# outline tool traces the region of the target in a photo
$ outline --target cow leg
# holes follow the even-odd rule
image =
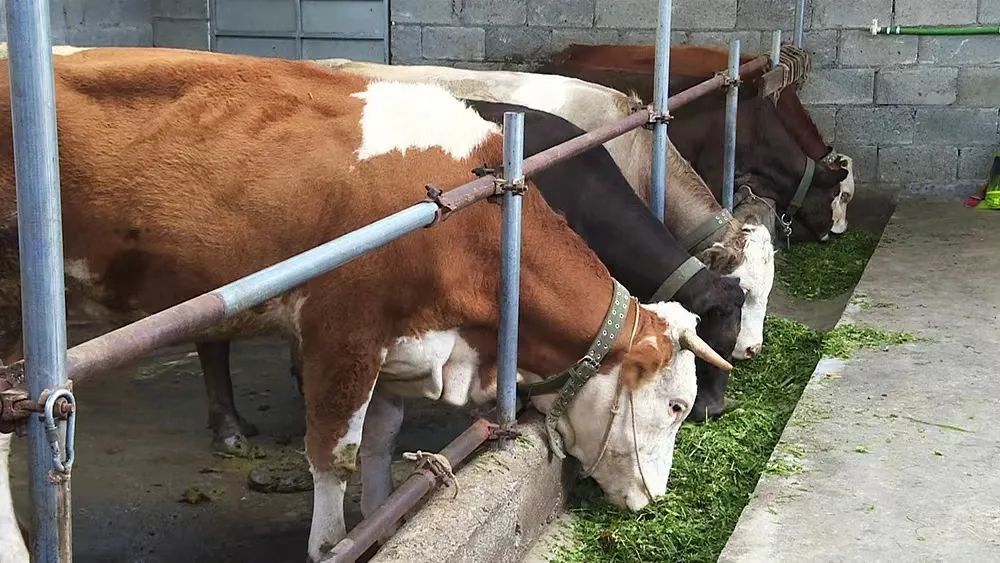
[[[228,453],[240,453],[246,449],[246,437],[258,434],[257,428],[239,415],[235,407],[229,362],[230,346],[229,340],[197,342],[196,347],[201,365],[209,403],[209,426],[213,432],[213,448]]]
[[[29,563],[29,554],[14,509],[9,477],[10,470],[9,457],[12,438],[13,434],[0,434],[0,547],[0,563]]]
[[[314,503],[308,550],[310,561],[320,561],[346,534],[343,505],[346,482],[357,466],[357,455],[362,441],[363,425],[374,387],[380,359],[377,349],[371,345],[379,340],[353,332],[346,338],[338,338],[328,333],[321,335],[327,337],[303,342],[303,375],[306,415],[306,452],[314,482]]]
[[[362,490],[361,503],[362,514],[367,518],[384,503],[393,490],[392,461],[396,440],[403,422],[404,410],[403,399],[397,395],[376,390],[369,404],[363,427],[363,436],[360,454]],[[382,540],[392,535],[396,530],[388,530]]]

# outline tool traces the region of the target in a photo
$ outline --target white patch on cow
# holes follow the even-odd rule
[[[19,529],[11,494],[9,458],[12,438],[12,434],[0,434],[0,563],[29,563],[29,553]]]
[[[769,296],[773,286],[775,267],[773,242],[769,231],[765,226],[748,224],[742,227],[747,239],[744,248],[745,260],[729,276],[739,278],[741,287],[746,291],[741,317],[741,326],[732,355],[735,359],[743,360],[751,358],[760,352],[763,342],[763,331]]]
[[[312,561],[317,562],[321,560],[325,554],[346,535],[343,504],[346,485],[346,481],[337,476],[334,471],[319,472],[313,471],[314,491],[313,514],[308,545],[308,553]]]
[[[361,406],[349,418],[347,430],[335,446],[331,453],[334,470],[318,471],[310,464],[310,468],[314,482],[314,507],[308,546],[309,554],[313,561],[319,561],[326,550],[338,543],[346,534],[343,504],[346,482],[342,476],[354,470],[362,440],[364,420],[374,389],[374,383]]]
[[[674,354],[663,370],[633,392],[630,401],[628,391],[623,391],[620,401],[620,412],[611,429],[607,450],[592,475],[612,503],[633,510],[640,510],[652,500],[665,494],[671,468],[676,435],[689,413],[697,392],[694,354],[681,348],[679,342],[681,331],[685,329],[695,330],[698,318],[674,301],[642,306],[646,314],[655,314],[666,320]],[[596,460],[602,446],[605,432],[610,424],[620,369],[617,365],[608,374],[595,376],[586,383],[568,409],[558,426],[568,453],[577,458],[587,468]],[[670,407],[676,404],[683,410],[676,413]],[[536,407],[545,408],[545,402],[535,401]],[[635,433],[631,422],[635,416]]]
[[[85,259],[66,259],[64,262],[64,269],[65,275],[74,280],[86,285],[91,285],[97,281],[98,277],[90,268]]]
[[[404,155],[408,149],[425,150],[436,146],[455,159],[465,159],[492,134],[501,132],[499,126],[480,117],[477,113],[440,86],[425,84],[378,81],[369,83],[367,90],[352,95],[365,101],[361,120],[362,140],[356,156],[360,161],[398,151]]]
[[[848,175],[840,184],[840,191],[837,197],[831,203],[833,223],[830,232],[834,234],[843,234],[848,229],[847,209],[850,202],[853,198],[855,191],[855,181],[853,167],[853,159],[845,155],[838,155],[842,163],[842,167],[848,171]]]
[[[510,98],[517,101],[520,105],[526,105],[522,102],[531,101],[531,109],[556,114],[563,108],[567,101],[568,88],[553,88],[553,82],[545,75],[530,75],[524,80],[520,81],[511,94]]]
[[[482,404],[496,397],[495,385],[483,386],[480,377],[480,354],[464,340],[457,328],[441,331],[429,331],[418,336],[400,337],[386,350],[378,381],[379,389],[404,397],[417,397],[440,400],[453,405]]]

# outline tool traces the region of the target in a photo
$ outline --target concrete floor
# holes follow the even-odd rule
[[[775,458],[802,468],[784,476],[764,475],[719,561],[1000,561],[1000,380],[996,378],[995,353],[1000,343],[997,331],[1000,302],[995,276],[1000,270],[996,241],[1000,214],[966,209],[956,202],[908,201],[901,202],[856,291],[864,305],[851,304],[842,322],[913,333],[926,341],[862,352],[846,362],[824,361],[817,369],[775,451]]]
[[[288,348],[278,341],[263,338],[234,343],[233,364],[238,406],[243,414],[259,427],[261,434],[250,441],[266,450],[267,458],[259,460],[225,459],[213,455],[200,367],[192,347],[175,348],[138,364],[103,376],[77,388],[76,395],[81,406],[77,426],[77,461],[73,473],[74,545],[75,561],[109,563],[141,561],[145,563],[186,561],[299,563],[304,560],[312,507],[312,493],[268,494],[251,491],[247,484],[248,471],[259,464],[287,459],[306,471],[302,442],[304,424],[302,403],[288,369]],[[466,428],[472,417],[438,406],[432,409],[418,404],[408,416],[398,450],[438,450]],[[17,507],[28,506],[24,440],[15,440],[13,485]],[[348,490],[348,526],[359,521],[359,487],[355,483]],[[179,499],[192,486],[208,494],[213,500],[198,504],[180,503]],[[76,340],[101,332],[99,327],[79,326],[71,331]],[[410,469],[401,461],[398,479]]]

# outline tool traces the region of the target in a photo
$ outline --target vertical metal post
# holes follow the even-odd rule
[[[804,34],[804,25],[806,5],[807,0],[797,0],[796,2],[795,23],[794,27],[793,44],[797,47],[802,47]]]
[[[770,55],[771,63],[771,68],[774,69],[780,64],[780,57],[782,34],[781,30],[777,30],[772,33],[771,56]]]
[[[66,333],[57,134],[48,1],[8,1],[6,5],[14,162],[16,179],[25,364],[30,399],[37,400],[44,390],[65,385]],[[33,562],[71,561],[69,476],[54,472],[52,451],[40,416],[31,416],[28,423],[28,442],[30,450],[30,484],[34,527]]]
[[[667,160],[668,142],[667,122],[664,118],[668,111],[669,67],[672,0],[659,0],[658,19],[655,49],[653,107],[654,116],[657,117],[654,128],[654,136],[651,172],[650,206],[653,213],[662,223],[665,217],[665,195],[667,187],[668,159]]]
[[[730,46],[728,75],[729,83],[727,94],[725,121],[725,141],[722,204],[728,211],[733,212],[735,172],[736,135],[739,86],[740,39],[733,39]]]
[[[504,175],[506,188],[502,197],[501,268],[498,368],[498,399],[499,421],[502,428],[507,429],[512,428],[515,422],[517,360],[519,298],[522,195],[520,189],[523,185],[523,164],[524,114],[519,112],[505,112],[503,125]]]

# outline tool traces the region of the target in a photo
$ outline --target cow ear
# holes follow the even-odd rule
[[[626,354],[622,364],[620,376],[624,384],[630,388],[635,389],[655,379],[657,375],[669,360],[672,353],[672,348],[669,341],[664,337],[648,336],[633,344],[632,349]]]
[[[723,273],[731,273],[736,267],[740,259],[732,250],[721,244],[717,243],[702,251],[698,257],[710,270]]]

